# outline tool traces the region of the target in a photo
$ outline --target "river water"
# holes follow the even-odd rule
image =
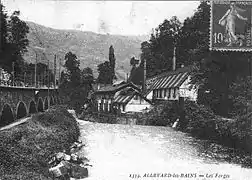
[[[133,125],[104,124],[80,121],[81,139],[86,145],[80,153],[82,155],[88,158],[93,166],[88,168],[89,172],[89,176],[86,180],[127,180],[131,179],[156,180],[168,180],[172,179],[181,180],[195,179],[200,180],[218,180],[222,179],[231,180],[252,180],[252,169],[246,168],[242,168],[241,165],[229,163],[223,160],[214,158],[213,155],[217,148],[211,148],[211,143],[193,138],[184,133],[176,131],[169,127],[160,127]],[[219,154],[219,156],[227,157],[231,154]]]

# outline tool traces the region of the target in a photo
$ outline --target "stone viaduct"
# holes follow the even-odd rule
[[[1,86],[0,87],[0,127],[4,126],[13,122],[17,119],[19,119],[30,115],[38,112],[42,112],[47,109],[51,105],[60,104],[64,102],[59,98],[57,89],[49,88],[51,89],[45,88],[23,87]]]

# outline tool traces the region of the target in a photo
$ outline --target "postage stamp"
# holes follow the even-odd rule
[[[211,2],[211,7],[210,30],[210,50],[231,51],[252,51],[252,26],[251,28],[252,20],[252,1],[246,1],[238,0],[234,1],[228,0],[215,0]]]

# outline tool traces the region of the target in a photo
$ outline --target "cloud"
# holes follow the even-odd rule
[[[105,33],[127,35],[149,34],[152,28],[156,28],[164,19],[168,19],[176,14],[181,21],[188,16],[191,16],[199,4],[199,1],[155,1],[138,2],[130,1],[65,1],[35,0],[3,0],[3,4],[5,5],[7,10],[21,10],[21,19],[30,21],[54,28],[59,29],[74,29],[97,32],[98,33]]]

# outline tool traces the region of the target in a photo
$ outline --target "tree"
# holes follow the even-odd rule
[[[114,49],[112,45],[111,45],[109,49],[109,61],[105,61],[105,62],[98,65],[98,70],[99,74],[97,79],[99,83],[108,84],[112,84],[114,79],[116,79],[115,72],[115,60]]]
[[[139,65],[139,60],[136,60],[135,57],[132,57],[130,61],[130,65],[132,66],[129,79],[133,79],[132,78],[134,75],[136,71],[137,67],[138,63]]]
[[[232,84],[230,90],[231,88],[230,98],[232,99],[233,103],[232,112],[234,117],[235,116],[247,114],[252,112],[252,79],[251,77],[247,77],[245,78],[241,78],[237,79],[237,81]]]
[[[114,49],[112,45],[111,45],[109,49],[109,61],[111,68],[111,72],[112,80],[116,79],[115,72],[115,61],[116,59],[114,53]]]
[[[109,62],[107,61],[105,61],[105,62],[98,65],[98,70],[99,74],[97,80],[99,83],[106,84],[112,84],[113,80],[112,75],[112,70]]]
[[[178,54],[177,52],[178,57],[183,63],[185,65],[190,65],[201,60],[203,55],[203,57],[209,53],[209,33],[210,11],[210,7],[209,3],[205,2],[201,2],[196,11],[192,17],[188,18],[184,21],[183,25],[179,34],[178,45]]]
[[[68,76],[68,81],[72,84],[73,88],[75,86],[79,86],[80,84],[80,77],[81,79],[80,72],[80,67],[79,69],[80,63],[78,59],[77,61],[77,56],[71,52],[69,52],[65,55],[65,59],[66,61],[64,66],[66,67]]]
[[[27,38],[27,33],[29,33],[29,28],[27,24],[23,21],[19,19],[20,11],[14,11],[12,15],[10,16],[9,25],[10,36],[8,38],[9,42],[15,46],[12,48],[16,48],[14,52],[16,53],[20,53],[20,55],[23,55],[26,51],[27,53],[27,47],[29,42]]]
[[[132,66],[130,74],[129,81],[137,85],[143,85],[143,80],[144,78],[143,79],[144,74],[143,70],[143,66],[142,62],[139,66],[138,63],[139,65],[139,60],[135,59],[135,57],[132,57],[130,61],[131,66]]]
[[[87,91],[88,92],[92,90],[92,83],[94,82],[94,78],[92,69],[88,67],[84,68],[81,72],[81,84],[86,87]],[[88,97],[88,94],[87,95]]]
[[[135,59],[135,57],[132,57],[130,60],[130,64],[132,67],[136,67],[139,63],[139,60]]]
[[[141,54],[141,62],[143,62],[143,58],[145,58],[146,62],[147,75],[148,77],[153,76],[168,70],[171,70],[172,66],[173,49],[174,49],[175,44],[177,44],[178,38],[180,33],[181,25],[180,21],[178,20],[176,16],[174,16],[169,20],[165,19],[155,30],[156,31],[151,34],[150,40],[142,43],[141,46],[142,53]]]
[[[3,56],[7,42],[7,15],[5,11],[4,13],[4,7],[0,2],[0,54],[2,58]]]
[[[86,68],[81,71],[79,65],[80,67],[80,63],[76,55],[71,52],[68,52],[65,56],[66,61],[64,67],[65,65],[66,70],[61,73],[60,85],[59,90],[60,88],[60,95],[66,97],[70,101],[66,102],[70,107],[71,107],[75,109],[78,114],[80,112],[82,107],[87,101],[88,94],[92,87],[91,84],[93,80],[93,76],[92,69],[88,68]]]
[[[27,53],[27,47],[29,42],[27,38],[27,34],[29,33],[29,28],[27,24],[23,21],[19,19],[20,11],[14,11],[7,22],[7,33],[8,31],[6,48],[4,49],[4,53],[5,55],[2,62],[4,68],[9,72],[12,70],[12,63],[15,63],[14,71],[15,69],[16,74],[22,72],[22,68],[21,68],[24,62],[23,56],[26,51]]]
[[[81,72],[81,77],[82,83],[92,83],[94,79],[93,74],[93,72],[91,68],[89,67],[84,68]]]
[[[66,85],[68,81],[67,79],[67,75],[65,71],[62,71],[60,77],[60,89],[63,89],[64,85]]]

